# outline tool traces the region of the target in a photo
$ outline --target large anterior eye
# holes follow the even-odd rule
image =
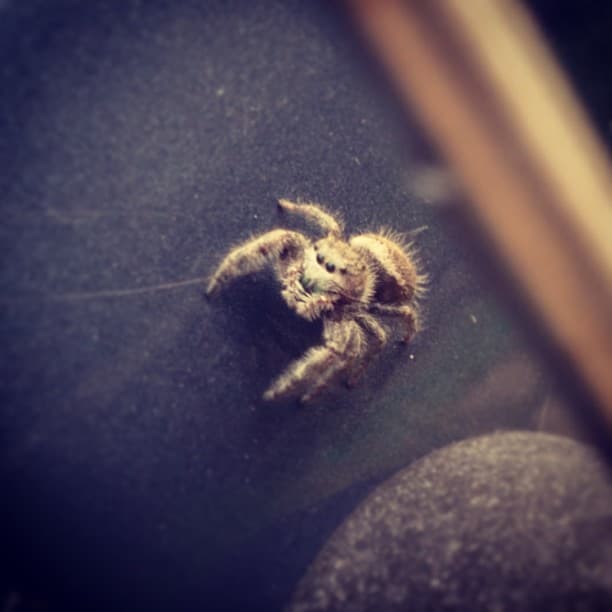
[[[333,273],[335,270],[335,265],[332,263],[328,262],[326,265],[326,268],[328,272]]]
[[[324,260],[324,257],[319,253],[316,258],[316,259],[319,264],[323,264]]]

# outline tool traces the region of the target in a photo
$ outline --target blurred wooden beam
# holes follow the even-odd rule
[[[352,0],[348,1],[361,28],[394,81],[400,96],[421,121],[455,170],[467,194],[468,205],[538,313],[548,332],[597,397],[608,422],[612,427],[612,184],[609,160],[591,130],[580,107],[526,11],[513,0]]]

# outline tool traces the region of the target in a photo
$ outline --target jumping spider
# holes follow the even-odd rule
[[[255,237],[231,250],[225,257],[212,276],[207,288],[207,295],[212,296],[237,277],[253,273],[270,264],[281,286],[281,294],[288,306],[300,316],[310,321],[321,318],[323,322],[323,343],[309,350],[300,358],[289,365],[264,393],[264,400],[281,399],[302,389],[301,402],[308,402],[336,378],[343,374],[351,387],[364,370],[370,358],[387,343],[388,335],[378,317],[392,317],[403,323],[403,341],[408,342],[419,329],[417,299],[423,291],[425,276],[418,271],[410,245],[402,244],[400,236],[390,232],[357,234],[345,241],[341,223],[317,204],[297,204],[281,198],[279,205],[281,209],[299,216],[326,233],[324,237],[314,241],[295,231],[276,229]]]

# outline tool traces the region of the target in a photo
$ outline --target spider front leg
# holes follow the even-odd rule
[[[283,260],[295,257],[298,253],[302,251],[308,243],[305,237],[297,232],[287,230],[277,229],[254,238],[236,247],[227,254],[210,279],[206,291],[208,296],[215,295],[227,284],[238,277],[253,273],[262,269],[269,263],[278,264]]]
[[[289,212],[300,216],[307,221],[318,227],[328,234],[340,236],[342,232],[342,226],[333,216],[324,210],[320,205],[295,203],[285,199],[278,199],[278,205],[284,211]]]
[[[263,395],[263,399],[267,401],[282,399],[290,395],[302,384],[314,380],[320,381],[325,376],[330,377],[345,365],[346,359],[327,346],[320,346],[310,350],[301,358],[292,363],[274,382]],[[305,393],[299,400],[305,404],[312,396],[312,391]]]
[[[263,399],[269,401],[284,398],[290,395],[300,386],[310,386],[300,399],[300,403],[308,403],[326,387],[334,377],[347,367],[365,348],[363,333],[353,321],[328,322],[324,331],[325,344],[311,349],[301,358],[292,363],[270,387],[264,394]]]

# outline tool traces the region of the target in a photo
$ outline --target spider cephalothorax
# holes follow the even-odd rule
[[[227,283],[240,276],[258,271],[267,265],[271,265],[281,286],[281,293],[288,306],[305,319],[312,321],[319,318],[323,320],[323,344],[312,349],[289,366],[264,394],[264,398],[270,400],[285,397],[299,390],[304,403],[311,399],[340,375],[345,375],[347,383],[352,385],[363,371],[369,358],[387,343],[387,331],[379,321],[380,317],[399,320],[404,326],[403,341],[409,341],[418,330],[417,299],[422,291],[425,277],[419,272],[410,248],[402,243],[400,237],[390,232],[359,234],[344,240],[341,224],[330,214],[316,204],[298,204],[285,200],[279,200],[281,209],[301,216],[325,232],[325,237],[314,241],[295,231],[276,229],[251,239],[228,253],[211,278],[207,290],[209,296],[215,294]]]

